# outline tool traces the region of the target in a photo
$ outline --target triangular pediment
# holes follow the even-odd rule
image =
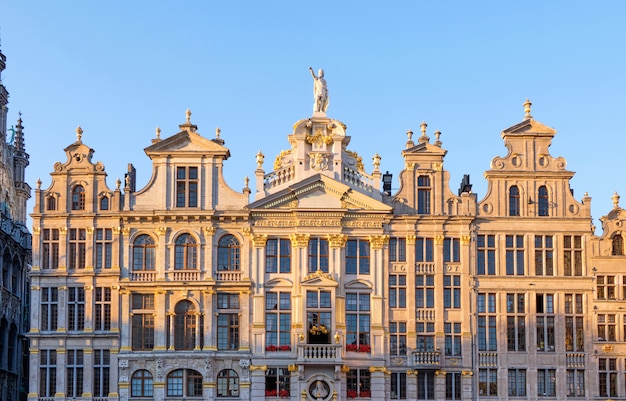
[[[147,155],[149,156],[167,153],[191,153],[214,154],[220,154],[229,156],[229,150],[225,147],[194,132],[182,131],[174,135],[163,140],[157,141],[152,145],[144,149]]]
[[[525,135],[546,135],[553,136],[556,134],[556,130],[537,121],[533,119],[527,119],[502,131],[502,135],[510,134]]]
[[[308,210],[319,209],[325,210],[334,209],[365,210],[391,212],[391,207],[373,198],[327,176],[317,174],[252,203],[248,205],[248,209],[304,209]]]
[[[416,154],[430,154],[444,156],[448,152],[439,146],[434,145],[430,143],[424,142],[411,147],[404,150],[402,152],[403,155]]]
[[[307,276],[302,280],[301,285],[306,286],[331,287],[337,287],[338,283],[329,273],[325,273],[319,270],[313,273],[312,273]]]

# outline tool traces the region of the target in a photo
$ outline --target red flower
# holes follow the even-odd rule
[[[277,394],[277,390],[266,390],[265,392],[265,396],[267,397],[272,396],[276,396]]]
[[[347,397],[350,398],[357,398],[358,395],[356,390],[348,390],[347,393]]]
[[[284,398],[286,398],[290,396],[289,391],[285,389],[283,390],[282,390],[278,393],[279,397]]]
[[[270,352],[274,352],[278,350],[278,347],[275,345],[270,345],[266,346],[266,351]]]
[[[290,351],[291,349],[290,345],[283,345],[279,347],[279,350],[282,351]]]
[[[358,351],[361,352],[371,352],[371,346],[369,345],[360,345]]]
[[[370,398],[371,396],[371,392],[367,390],[361,390],[360,394],[360,398]]]
[[[346,351],[358,352],[358,346],[355,344],[347,344],[346,347]]]

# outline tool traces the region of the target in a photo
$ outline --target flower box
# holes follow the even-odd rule
[[[371,346],[365,344],[361,345],[351,344],[347,344],[346,347],[346,351],[367,353],[371,352]]]
[[[267,345],[265,349],[266,352],[288,351],[291,351],[291,346],[289,345],[283,345],[279,346],[275,345]]]

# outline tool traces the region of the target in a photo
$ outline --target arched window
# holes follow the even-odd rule
[[[176,350],[190,350],[195,349],[197,320],[194,306],[192,302],[185,300],[178,303],[175,308],[174,325],[174,346]]]
[[[183,270],[196,269],[197,257],[197,247],[195,239],[189,234],[182,234],[176,239],[175,248],[175,270]]]
[[[547,216],[550,214],[549,213],[548,191],[545,186],[540,186],[538,190],[538,215],[541,216]]]
[[[612,241],[612,255],[624,255],[623,238],[620,232],[613,234]]]
[[[418,211],[417,210],[418,214],[430,214],[431,190],[430,177],[423,175],[418,177],[417,188],[417,198],[418,203],[417,207]]]
[[[73,210],[84,210],[85,208],[85,193],[84,189],[82,185],[77,185],[72,189],[71,208]]]
[[[229,271],[234,270],[240,270],[239,261],[240,263],[240,246],[238,240],[232,235],[225,235],[218,241],[218,270],[225,270]]]
[[[180,396],[195,397],[202,396],[202,375],[197,371],[189,369],[177,369],[168,374],[167,379],[167,396],[172,397]]]
[[[511,186],[509,190],[509,215],[512,216],[519,216],[520,214],[520,195],[519,190],[517,186]]]
[[[109,210],[109,198],[106,196],[104,196],[100,198],[100,210]]]
[[[46,209],[49,211],[55,211],[56,209],[56,198],[53,196],[48,196],[46,199]]]
[[[147,270],[151,271],[155,270],[155,256],[156,246],[154,240],[149,235],[143,234],[136,238],[133,244],[133,270]]]
[[[131,378],[131,397],[153,397],[153,376],[149,371],[145,370],[139,370],[134,372]]]
[[[230,369],[226,369],[219,372],[217,378],[217,397],[239,397],[239,379],[237,374],[234,370]]]

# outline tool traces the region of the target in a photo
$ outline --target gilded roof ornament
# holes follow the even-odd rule
[[[82,137],[83,131],[79,124],[75,130],[77,136],[77,140],[80,141]]]
[[[529,100],[528,98],[527,98],[524,104],[525,118],[530,119],[528,118],[532,118],[531,112],[531,108],[532,104]]]

